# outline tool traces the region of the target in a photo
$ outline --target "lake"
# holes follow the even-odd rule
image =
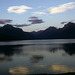
[[[52,39],[50,40],[26,40],[14,41],[0,42],[0,75],[20,75],[35,74],[44,74],[42,73],[51,74],[55,74],[64,73],[71,72],[75,72],[75,39]]]

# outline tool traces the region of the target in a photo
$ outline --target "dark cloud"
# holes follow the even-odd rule
[[[60,23],[63,24],[70,22],[75,22],[75,20],[69,20],[71,21],[66,21]]]
[[[68,22],[66,22],[61,22],[61,24],[64,24]]]
[[[18,24],[12,26],[19,27],[30,26],[30,25],[35,24],[43,23],[43,20],[42,19],[38,19],[38,17],[32,16],[34,17],[29,17],[29,20],[28,21],[32,23],[28,24]],[[0,24],[2,24],[11,23],[12,21],[13,20],[4,19],[0,19]]]
[[[42,19],[38,19],[38,17],[34,17],[36,16],[32,17],[29,17],[30,20],[27,20],[32,23],[30,24],[36,24],[43,23],[43,20]]]
[[[29,17],[29,19],[38,19],[38,17],[32,16],[34,17]]]
[[[13,20],[1,19],[0,20],[0,24],[2,24],[11,23],[12,21]]]
[[[30,26],[30,24],[20,24],[16,25],[14,25],[12,26],[19,27]]]
[[[22,24],[14,25],[12,26],[19,27],[30,26],[30,25],[35,24],[43,23],[43,20],[42,19],[38,19],[38,17],[34,17],[36,16],[32,17],[29,17],[30,20],[27,20],[32,23],[28,24]]]

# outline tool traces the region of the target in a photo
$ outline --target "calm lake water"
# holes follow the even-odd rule
[[[35,74],[44,74],[42,73],[51,74],[65,73],[70,72],[75,72],[75,39],[52,39],[54,40],[50,39],[52,40],[28,40],[16,41],[0,42],[0,75],[20,75]]]

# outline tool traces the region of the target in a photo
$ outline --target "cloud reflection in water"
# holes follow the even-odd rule
[[[17,67],[13,68],[10,68],[9,72],[14,75],[26,75],[30,73],[30,70],[26,67]]]
[[[51,65],[49,69],[50,70],[51,70],[58,73],[58,72],[63,73],[71,72],[75,72],[75,68],[66,66],[64,65]]]
[[[44,64],[36,64],[35,67],[41,68],[45,68],[47,66]]]
[[[33,63],[37,63],[41,60],[43,60],[43,56],[39,55],[33,55],[31,59],[32,64]]]

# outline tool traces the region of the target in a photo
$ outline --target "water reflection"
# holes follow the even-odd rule
[[[62,50],[63,48],[63,44],[53,44],[49,46],[49,51],[54,53],[58,51],[58,50]]]
[[[53,52],[54,53],[58,51],[59,50],[61,50],[66,51],[64,52],[71,56],[74,55],[75,55],[75,44],[62,44],[60,45],[55,45],[55,46],[51,48],[52,47],[49,48],[50,52]]]
[[[43,60],[43,56],[41,55],[33,55],[31,59],[32,64],[33,63],[37,63],[41,60]]]
[[[65,52],[72,56],[73,55],[75,54],[75,44],[67,44],[63,45],[63,48]]]
[[[0,46],[0,62],[3,62],[12,61],[12,56],[16,54],[19,55],[17,54],[21,54],[22,50],[22,44],[21,46],[17,46],[11,45],[13,46]]]
[[[12,59],[12,55],[13,57],[16,53],[16,55],[25,56],[29,54],[30,54],[31,51],[33,52],[37,52],[40,53],[40,51],[45,52],[41,49],[43,49],[50,52],[54,53],[61,50],[65,51],[66,54],[71,55],[69,56],[75,55],[75,44],[59,44],[61,45],[57,44],[52,44],[50,45],[49,45],[45,46],[47,45],[43,46],[41,44],[41,47],[40,45],[38,49],[37,46],[38,48],[37,44],[35,48],[35,45],[28,45],[28,46],[26,45],[18,45],[4,46],[0,46],[0,62],[5,62],[14,60]],[[31,63],[38,63],[39,61],[43,61],[44,57],[43,55],[39,55],[35,54],[36,55],[32,55],[31,59],[30,57]],[[30,46],[32,47],[28,47]],[[29,49],[31,48],[31,50]],[[29,50],[30,52],[28,52]],[[65,55],[64,53],[63,55]]]
[[[71,43],[69,44],[65,43],[67,44],[48,44],[40,45],[38,44],[34,45],[28,44],[30,45],[14,45],[8,46],[10,45],[6,46],[0,46],[0,73],[2,73],[1,75],[5,75],[3,73],[8,73],[8,74],[7,75],[12,75],[11,74],[16,75],[35,74],[47,73],[47,74],[51,73],[55,73],[56,71],[56,73],[69,72],[75,72],[75,55],[74,57],[75,53],[75,46],[74,42],[72,45]],[[57,64],[55,63],[60,63],[61,65],[54,65],[52,64]],[[63,55],[67,54],[70,56],[62,56],[63,53]],[[63,63],[65,65],[62,65]],[[9,73],[9,71],[11,73],[9,74]],[[6,63],[3,63],[4,62]]]
[[[10,46],[0,46],[0,54],[4,54],[6,56],[13,56],[15,53],[18,54],[21,52],[21,49],[23,45],[12,45]]]
[[[9,72],[14,75],[26,75],[30,73],[30,70],[26,67],[13,67],[15,68],[10,68]]]
[[[59,72],[60,73],[64,73],[71,72],[75,72],[75,68],[66,66],[64,65],[51,65],[49,69],[50,70],[51,70],[57,73]]]
[[[40,68],[44,68],[48,66],[44,64],[43,64],[36,64],[35,67]]]
[[[38,45],[36,45],[36,48],[35,45],[32,45],[32,47],[28,48],[30,45],[29,46],[26,46],[26,45],[11,45],[11,46],[0,46],[0,57],[5,56],[9,57],[9,56],[13,56],[14,54],[17,54],[17,55],[23,55],[24,56],[24,55],[28,55],[24,53],[23,51],[26,51],[30,49],[30,51],[33,51],[34,52],[35,50],[38,50],[39,53],[39,50],[43,51],[42,49],[44,49],[44,50],[49,50],[49,51],[54,53],[57,52],[58,50],[64,50],[66,53],[70,55],[74,55],[75,54],[75,44],[60,44],[60,45],[58,44],[47,45],[46,47],[44,46],[43,45],[39,46],[40,48],[37,48],[38,47]],[[43,59],[43,56],[40,55],[33,55],[31,59],[33,61],[33,59],[40,60],[40,59]],[[30,48],[32,48],[31,50]],[[32,50],[33,49],[33,50]]]
[[[5,62],[12,61],[12,57],[2,56],[0,54],[0,62]]]

